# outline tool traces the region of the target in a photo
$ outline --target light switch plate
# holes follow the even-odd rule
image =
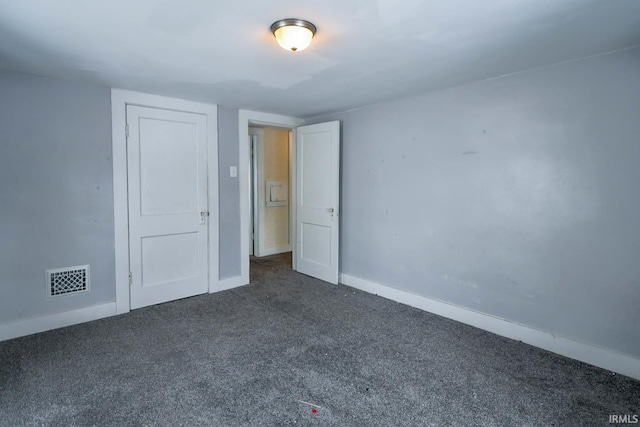
[[[230,177],[237,177],[237,167],[235,166],[230,166]]]

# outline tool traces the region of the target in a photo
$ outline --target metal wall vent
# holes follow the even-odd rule
[[[46,270],[46,284],[48,296],[53,297],[89,291],[90,279],[90,265],[79,266]]]

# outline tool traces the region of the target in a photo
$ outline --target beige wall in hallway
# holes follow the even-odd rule
[[[264,181],[261,185],[261,190],[265,195],[265,200],[268,198],[266,182],[273,181],[277,181],[286,182],[289,188],[289,131],[284,129],[264,128]],[[275,248],[289,245],[289,206],[264,207],[265,217],[265,249]]]

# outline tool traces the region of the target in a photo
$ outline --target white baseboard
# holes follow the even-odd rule
[[[292,248],[290,244],[285,246],[276,247],[270,248],[266,248],[260,253],[260,257],[278,254],[282,253],[291,252]]]
[[[108,303],[65,312],[48,315],[40,317],[26,319],[8,323],[0,324],[0,341],[6,340],[41,332],[99,319],[116,315],[116,302]]]
[[[340,283],[370,293],[469,325],[512,339],[517,340],[574,359],[640,380],[640,359],[626,354],[580,342],[539,330],[501,318],[394,288],[342,273]]]
[[[245,277],[241,276],[235,276],[228,278],[219,280],[217,289],[210,292],[211,293],[218,292],[235,288],[246,285],[250,282]]]

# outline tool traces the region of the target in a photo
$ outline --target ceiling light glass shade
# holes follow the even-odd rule
[[[295,52],[303,50],[309,46],[317,28],[312,24],[310,22],[298,19],[285,19],[272,24],[271,29],[279,45],[284,49]]]

